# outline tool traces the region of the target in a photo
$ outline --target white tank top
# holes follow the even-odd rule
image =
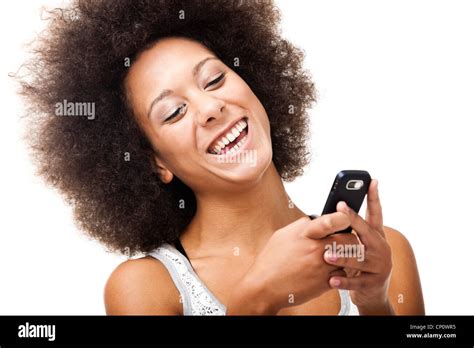
[[[162,262],[169,272],[172,279],[180,294],[183,305],[183,315],[226,315],[226,308],[212,293],[200,279],[195,272],[187,258],[171,244],[166,243],[147,254]],[[348,290],[339,290],[341,302],[341,307],[338,315],[359,315],[357,307],[352,302]]]

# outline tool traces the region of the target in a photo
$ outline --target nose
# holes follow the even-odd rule
[[[197,101],[197,121],[201,126],[205,127],[216,120],[221,118],[225,115],[223,114],[226,104],[223,100],[205,94],[201,95]]]

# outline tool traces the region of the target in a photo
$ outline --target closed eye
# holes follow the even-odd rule
[[[226,73],[222,73],[221,75],[207,84],[205,87],[205,89],[218,83],[224,78],[225,74]]]
[[[187,104],[183,104],[177,108],[170,116],[165,119],[165,123],[166,122],[170,120],[171,120],[179,115],[184,113],[187,106]]]
[[[166,118],[164,122],[170,121],[179,115],[184,113],[186,109],[187,105],[185,104],[183,104],[177,108],[171,115]],[[225,75],[225,73],[221,73],[217,78],[208,83],[205,87],[206,90],[209,87],[217,84],[224,79]]]

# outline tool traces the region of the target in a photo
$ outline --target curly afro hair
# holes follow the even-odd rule
[[[48,11],[47,27],[39,36],[31,49],[31,58],[26,62],[27,76],[19,79],[27,107],[27,141],[40,176],[61,193],[68,204],[72,205],[77,226],[93,238],[104,244],[108,250],[130,256],[151,251],[165,242],[174,242],[195,215],[196,199],[190,188],[176,178],[169,184],[162,183],[150,161],[153,151],[148,140],[136,122],[124,92],[124,80],[128,71],[127,58],[131,61],[161,38],[172,36],[185,37],[202,43],[245,80],[266,109],[270,122],[274,164],[283,181],[291,181],[303,173],[303,167],[309,163],[308,140],[310,132],[307,110],[316,99],[316,91],[310,75],[303,67],[304,52],[282,38],[279,29],[280,13],[272,1],[158,0],[76,0],[67,7]],[[55,113],[55,104],[65,102],[90,102],[95,104],[95,116],[93,120],[83,117],[58,117]],[[184,198],[187,209],[180,209],[178,202]],[[233,65],[237,56],[241,64]]]

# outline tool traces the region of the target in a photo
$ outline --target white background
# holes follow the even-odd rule
[[[282,11],[282,34],[306,52],[306,67],[310,70],[319,91],[319,101],[312,110],[312,162],[303,177],[285,186],[294,202],[307,213],[320,213],[335,175],[341,169],[365,169],[379,180],[385,224],[402,232],[410,241],[417,257],[424,293],[427,314],[474,314],[474,282],[472,273],[474,240],[473,215],[474,184],[472,176],[474,98],[474,3],[470,1],[367,1],[299,1],[279,0],[277,4]],[[15,95],[16,86],[6,74],[18,70],[24,57],[23,44],[42,28],[39,12],[41,4],[50,6],[61,2],[11,1],[1,10],[1,86],[2,112],[0,120],[1,169],[0,174],[0,314],[103,314],[103,288],[108,275],[125,257],[106,253],[101,246],[83,236],[73,225],[70,208],[65,206],[58,194],[49,189],[35,176],[21,139],[21,102]]]

